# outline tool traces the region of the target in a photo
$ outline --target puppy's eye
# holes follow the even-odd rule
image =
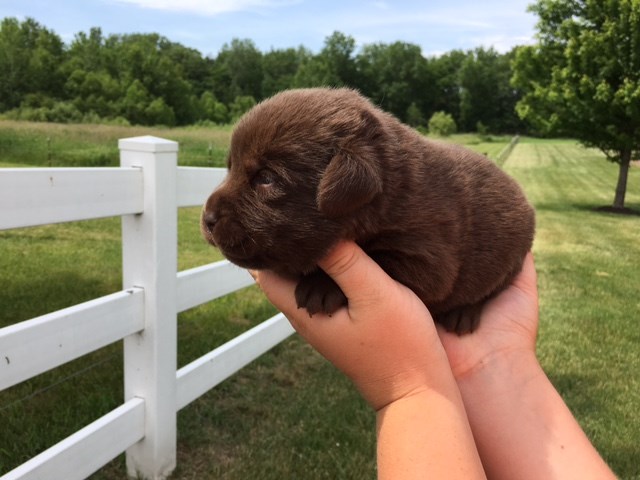
[[[257,172],[252,178],[251,183],[254,188],[261,187],[268,187],[272,186],[276,179],[276,175],[271,170],[267,169],[262,169]]]

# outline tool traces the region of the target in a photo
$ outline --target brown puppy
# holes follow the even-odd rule
[[[476,327],[483,302],[506,287],[520,270],[523,259],[532,244],[534,232],[534,212],[517,184],[484,156],[459,147],[431,141],[376,107],[355,91],[344,89],[307,89],[284,91],[252,108],[239,122],[233,134],[228,160],[229,172],[223,184],[207,199],[202,216],[202,232],[208,241],[219,248],[230,261],[245,268],[270,269],[286,276],[300,278],[296,291],[297,303],[311,314],[318,312],[332,313],[348,302],[338,286],[316,266],[318,261],[341,239],[353,239],[391,276],[411,289],[422,299],[436,319],[448,329],[463,333]]]

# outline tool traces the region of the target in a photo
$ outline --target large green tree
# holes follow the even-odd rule
[[[57,68],[64,58],[64,44],[56,34],[42,26],[34,20],[29,18],[22,22],[14,18],[5,18],[0,23],[0,111],[16,107],[24,100],[26,95],[37,95],[43,98],[55,98],[62,93],[63,80]]]
[[[365,45],[357,58],[357,62],[361,76],[361,86],[363,93],[371,98],[384,109],[390,111],[404,121],[415,116],[409,109],[420,112],[424,118],[428,118],[432,113],[436,95],[436,83],[429,67],[429,60],[423,56],[420,46],[404,42],[395,42],[391,44],[380,43]]]
[[[492,48],[487,49],[480,47],[468,53],[459,70],[460,102],[460,125],[462,130],[467,131],[474,130],[479,122],[487,126],[490,132],[516,132],[521,125],[515,111],[515,106],[518,99],[517,92],[510,86],[511,68],[510,63],[512,54],[501,54]]]
[[[543,133],[568,135],[578,139],[586,146],[598,148],[612,161],[619,164],[619,174],[613,204],[614,208],[624,208],[629,167],[633,154],[640,149],[640,0],[539,0],[529,8],[539,16],[537,45],[519,48],[514,63],[513,84],[525,94],[517,106],[518,113]]]
[[[333,86],[333,87],[348,86],[355,87],[358,83],[358,75],[354,58],[356,43],[354,38],[337,31],[325,38],[325,43],[319,54],[305,58],[301,63],[293,79],[293,86],[300,87]]]
[[[303,47],[299,47],[298,49],[290,48],[282,50],[273,50],[263,55],[262,66],[263,66],[262,97],[264,98],[269,97],[280,91],[290,88],[293,85],[295,76],[299,69],[301,64],[312,58],[312,53]]]
[[[459,50],[453,50],[430,60],[430,68],[435,79],[436,96],[434,100],[433,111],[442,111],[450,113],[453,117],[457,125],[461,125],[460,108],[461,101],[460,96],[461,89],[460,74],[461,68],[470,53]]]
[[[232,103],[237,96],[251,96],[257,100],[261,99],[263,78],[262,59],[263,54],[257,48],[253,41],[249,39],[232,39],[231,44],[224,44],[215,61],[213,83],[215,96],[228,104]]]

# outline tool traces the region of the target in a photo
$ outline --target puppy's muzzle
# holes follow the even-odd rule
[[[215,211],[205,210],[202,215],[202,225],[204,230],[205,228],[205,233],[212,235],[215,227],[218,222],[218,217]]]

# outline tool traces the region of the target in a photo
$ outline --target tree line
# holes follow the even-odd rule
[[[0,117],[61,122],[112,122],[148,125],[222,124],[232,122],[257,102],[283,89],[319,86],[349,86],[357,89],[377,104],[414,127],[437,127],[441,132],[474,131],[483,134],[516,132],[575,138],[588,147],[596,147],[620,167],[613,208],[623,210],[631,161],[640,157],[640,0],[536,0],[528,9],[538,17],[536,43],[501,54],[490,48],[454,50],[436,57],[425,57],[418,45],[403,42],[367,44],[357,49],[355,39],[338,31],[326,38],[323,48],[315,54],[303,46],[261,52],[250,39],[233,39],[213,58],[156,34],[103,35],[99,28],[77,34],[68,46],[53,32],[32,19],[4,18],[0,23]]]
[[[454,50],[437,57],[425,57],[418,45],[404,42],[367,44],[357,50],[354,38],[337,31],[325,39],[324,47],[316,55],[304,47],[260,51],[251,39],[235,39],[224,45],[215,57],[207,56],[157,34],[104,35],[99,27],[78,33],[68,45],[54,32],[30,18],[22,21],[5,17],[0,23],[0,113],[6,118],[63,122],[111,122],[146,125],[184,125],[209,122],[219,124],[232,122],[257,102],[284,89],[320,86],[345,86],[356,88],[386,110],[413,126],[424,128],[435,112],[444,112],[452,118],[460,131],[509,132],[522,131],[526,128],[517,115],[514,107],[522,95],[510,83],[515,50],[504,55],[492,49]]]

